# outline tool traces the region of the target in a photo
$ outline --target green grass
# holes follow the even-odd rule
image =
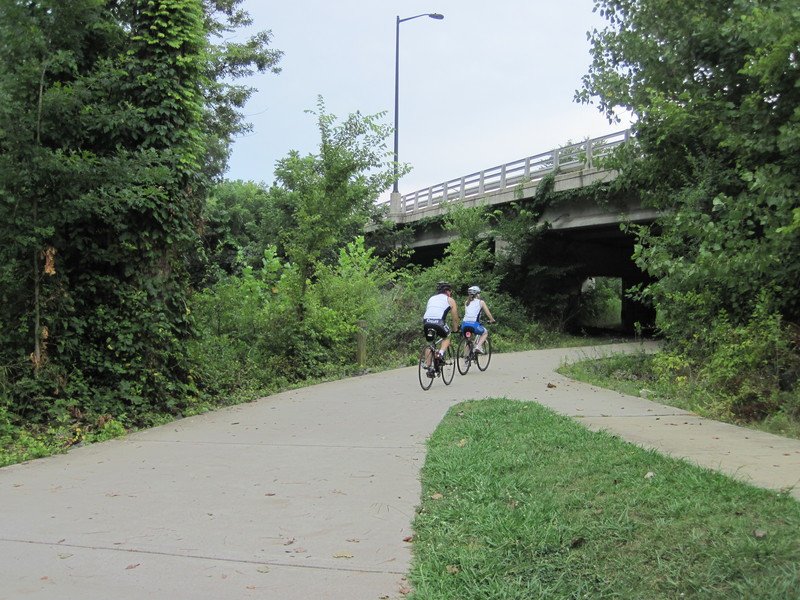
[[[561,374],[576,380],[635,396],[646,396],[661,403],[683,409],[708,418],[725,421],[794,439],[800,439],[800,410],[791,407],[797,403],[797,392],[794,392],[794,400],[785,401],[786,410],[782,410],[755,421],[746,421],[733,419],[727,410],[721,410],[718,396],[713,389],[678,379],[672,383],[657,379],[653,369],[654,354],[640,353],[616,354],[598,359],[588,359],[562,365],[557,371]],[[787,398],[792,394],[784,393]]]
[[[452,408],[429,441],[428,454],[422,473],[423,499],[415,520],[414,557],[410,574],[413,600],[532,599],[727,599],[768,600],[800,598],[800,505],[792,497],[742,484],[724,476],[639,448],[606,433],[595,433],[536,404],[495,399],[464,403]]]
[[[562,364],[557,372],[576,380],[611,389],[638,397],[643,389],[654,391],[658,384],[652,373],[652,355],[644,352],[614,354],[597,359],[593,358]],[[680,408],[691,410],[687,405]]]

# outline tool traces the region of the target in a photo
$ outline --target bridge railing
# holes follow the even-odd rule
[[[625,130],[570,145],[470,174],[425,188],[401,197],[400,212],[407,213],[431,208],[455,200],[461,201],[495,191],[511,188],[523,183],[536,182],[558,168],[561,172],[595,167],[600,159],[606,156],[618,146],[627,142],[630,136],[630,130]]]

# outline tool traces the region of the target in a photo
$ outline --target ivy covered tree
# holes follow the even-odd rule
[[[199,0],[0,0],[0,292],[0,366],[5,384],[0,388],[6,408],[21,417],[65,419],[83,414],[143,415],[150,411],[177,411],[194,390],[183,346],[192,331],[185,304],[187,260],[197,246],[199,218],[207,184],[224,169],[228,140],[245,126],[237,112],[250,92],[223,82],[224,77],[275,68],[280,54],[267,49],[268,34],[261,34],[242,45],[215,45],[213,37],[247,22],[247,15],[236,8],[240,0],[203,1]]]
[[[796,229],[800,192],[800,6],[795,0],[598,0],[595,4],[610,26],[591,33],[593,63],[578,95],[585,102],[596,100],[611,119],[620,108],[634,113],[636,145],[620,158],[623,176],[618,183],[640,193],[648,204],[664,212],[655,225],[641,229],[636,259],[657,281],[646,290],[658,309],[661,328],[672,338],[690,339],[721,311],[736,324],[747,320],[759,304],[793,322],[800,321],[800,230]]]

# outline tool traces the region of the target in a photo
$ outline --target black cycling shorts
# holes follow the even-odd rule
[[[428,338],[430,337],[428,333],[431,329],[435,331],[438,336],[442,338],[447,338],[450,334],[450,330],[445,321],[438,319],[425,319],[423,322],[423,334]],[[428,340],[432,342],[432,339]]]

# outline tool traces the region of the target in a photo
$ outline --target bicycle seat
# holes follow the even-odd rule
[[[436,331],[432,328],[427,328],[425,331],[425,337],[427,341],[432,342],[435,340],[436,336]]]

